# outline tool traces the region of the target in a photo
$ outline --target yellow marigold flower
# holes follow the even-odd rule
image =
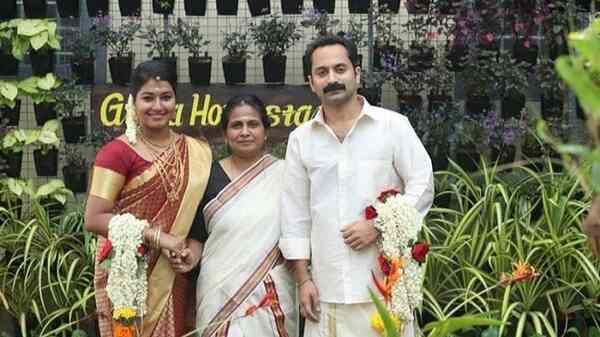
[[[371,316],[370,319],[370,323],[372,328],[376,331],[382,336],[386,336],[384,323],[381,317],[378,312],[374,312]],[[400,330],[401,326],[401,322],[399,318],[398,317],[394,315],[390,315],[392,319],[397,330]]]
[[[119,308],[114,310],[113,313],[113,319],[116,320],[128,320],[134,318],[136,314],[136,310],[133,308],[129,307],[125,307],[123,308]]]

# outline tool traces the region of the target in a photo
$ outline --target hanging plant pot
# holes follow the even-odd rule
[[[439,14],[444,15],[454,15],[458,12],[459,8],[463,6],[463,1],[461,0],[442,0],[437,3],[436,6],[438,8]]]
[[[71,17],[78,18],[79,16],[79,0],[56,0],[57,2],[57,7],[58,13],[62,18],[66,18]]]
[[[381,88],[372,88],[362,87],[358,89],[358,93],[364,97],[371,105],[380,105],[381,103],[382,92]]]
[[[7,176],[13,178],[17,178],[21,176],[22,161],[23,155],[23,151],[18,151],[20,152],[1,153],[0,156],[5,162],[6,166],[6,170],[5,172]]]
[[[35,168],[38,176],[57,176],[58,158],[58,150],[54,149],[50,150],[45,153],[43,153],[41,149],[33,150]]]
[[[42,126],[49,120],[57,118],[57,114],[54,107],[55,107],[54,103],[48,103],[44,102],[46,103],[34,104],[34,109],[36,122],[38,126]]]
[[[74,76],[77,84],[90,85],[94,83],[94,77],[95,61],[94,58],[84,59],[71,62],[71,69]]]
[[[26,18],[47,18],[47,4],[46,0],[23,0],[23,7],[24,13]]]
[[[557,93],[556,94],[550,93],[543,93],[541,97],[541,114],[544,119],[555,118],[561,118],[563,115],[563,105],[564,101],[562,95]]]
[[[491,102],[489,96],[471,95],[467,95],[466,103],[466,110],[467,114],[474,115],[472,116],[484,114],[491,109]]]
[[[285,82],[286,66],[286,62],[287,58],[284,54],[284,56],[265,56],[262,58],[264,79],[266,83],[273,83],[282,84]]]
[[[17,76],[18,72],[18,69],[19,61],[15,58],[9,53],[1,53],[0,51],[0,76]]]
[[[88,15],[90,17],[92,17],[105,16],[109,14],[109,0],[86,0]]]
[[[285,14],[301,14],[303,10],[303,0],[281,0],[281,5],[282,13]]]
[[[428,102],[428,111],[430,112],[435,111],[439,111],[440,108],[446,106],[452,101],[452,97],[444,95],[429,95],[427,96]]]
[[[190,84],[197,85],[206,86],[210,85],[211,75],[212,61],[212,57],[206,56],[202,57],[196,57],[198,58],[190,57],[188,59],[189,72],[190,80]]]
[[[111,76],[112,81],[114,84],[125,85],[129,82],[131,76],[132,70],[132,63],[133,57],[129,56],[127,57],[113,57],[109,58],[109,68]]]
[[[177,58],[174,56],[170,57],[156,57],[152,59],[155,60],[160,61],[167,64],[170,69],[171,72],[175,74],[175,79],[177,82]]]
[[[248,5],[251,15],[251,16],[255,17],[256,16],[267,15],[271,13],[270,2],[270,0],[248,0]]]
[[[184,0],[184,10],[186,15],[189,16],[203,16],[206,14],[207,0]]]
[[[416,15],[421,14],[427,14],[429,11],[430,0],[407,0],[405,4],[408,14]]]
[[[21,100],[17,99],[16,101],[15,99],[15,104],[14,108],[11,108],[7,106],[4,106],[0,107],[0,112],[2,120],[6,120],[7,122],[7,126],[18,126],[20,118],[20,116]]]
[[[335,10],[335,0],[313,0],[313,8],[321,12],[326,12],[330,14],[334,14]]]
[[[74,193],[85,193],[87,190],[88,176],[88,172],[80,167],[68,166],[64,166],[62,170],[65,186]]]
[[[119,0],[119,9],[122,17],[123,16],[140,16],[141,14],[141,0]]]
[[[349,12],[352,13],[360,13],[364,14],[368,13],[370,6],[370,4],[371,0],[348,0],[348,4]]]
[[[17,17],[17,4],[16,0],[5,0],[0,2],[0,19],[5,20],[12,19]]]
[[[507,95],[502,98],[501,102],[501,106],[502,118],[508,118],[512,117],[516,118],[520,118],[522,109],[525,105],[525,99],[526,101],[525,95],[520,92],[513,89]]]
[[[86,120],[84,116],[80,116],[82,117],[64,118],[62,119],[62,123],[65,142],[70,144],[83,142],[82,141],[87,134],[86,129]]]
[[[33,50],[29,53],[32,69],[33,75],[42,77],[49,73],[54,73],[55,54],[53,50],[43,49],[38,50]]]
[[[241,83],[245,83],[246,79],[246,60],[240,61],[228,61],[224,59],[222,62],[224,74],[225,82],[228,85]]]
[[[378,5],[381,11],[385,13],[397,13],[399,12],[400,4],[400,0],[378,0]]]
[[[238,1],[240,0],[217,0],[216,4],[217,10],[217,14],[220,15],[233,15],[233,16],[237,15],[238,7]]]
[[[168,15],[173,14],[174,4],[174,0],[152,0],[152,3],[153,13],[157,14]]]
[[[447,67],[450,71],[457,72],[462,71],[465,67],[466,63],[468,59],[468,51],[466,46],[461,44],[454,44],[447,49],[446,59],[447,61]]]
[[[526,62],[531,66],[535,66],[537,62],[538,52],[539,49],[536,43],[530,40],[519,39],[521,40],[517,40],[513,46],[513,56],[517,62]]]
[[[408,67],[409,71],[418,72],[423,71],[429,69],[433,67],[434,53],[434,47],[428,46],[413,44],[409,49],[408,63]]]

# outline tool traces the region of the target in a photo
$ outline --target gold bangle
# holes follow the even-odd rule
[[[158,229],[156,237],[156,248],[158,249],[162,248],[160,246],[160,244],[161,229],[159,226]]]

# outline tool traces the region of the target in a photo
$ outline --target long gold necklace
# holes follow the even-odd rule
[[[177,138],[166,145],[161,145],[153,143],[142,133],[140,133],[142,141],[144,142],[149,150],[155,164],[168,200],[172,203],[177,201],[182,187],[183,175],[182,176],[183,166],[183,159],[177,154]]]

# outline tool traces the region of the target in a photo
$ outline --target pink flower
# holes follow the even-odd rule
[[[365,210],[365,217],[367,220],[371,220],[377,217],[378,214],[377,213],[376,209],[372,206],[367,206]]]
[[[429,250],[429,245],[426,243],[422,242],[418,242],[412,247],[412,251],[411,252],[412,256],[417,262],[422,263],[424,262]]]

